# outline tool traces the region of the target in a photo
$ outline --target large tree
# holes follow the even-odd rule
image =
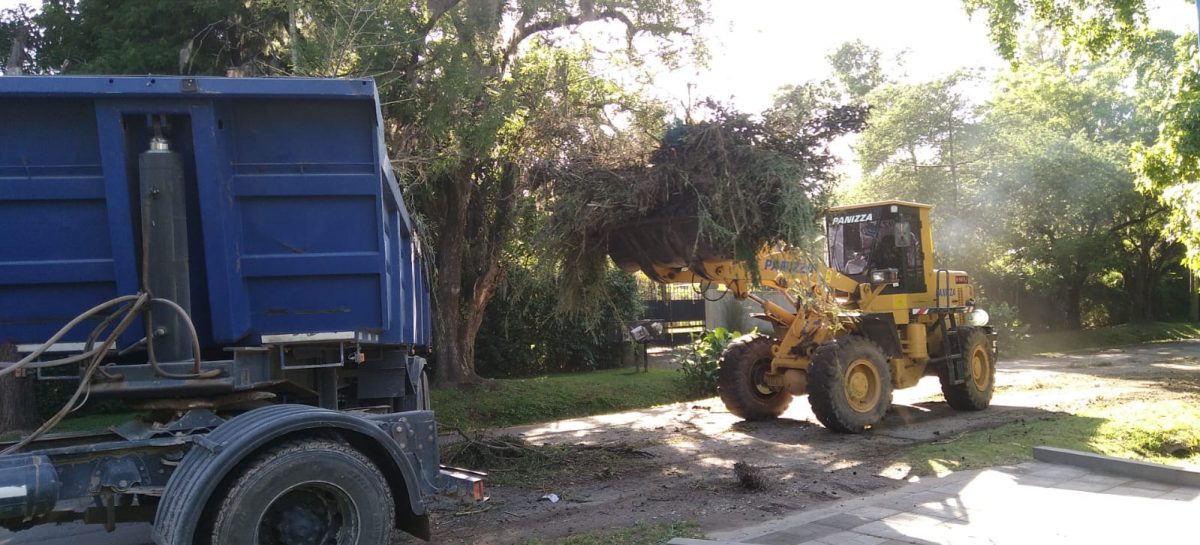
[[[625,0],[601,2],[563,0],[444,3],[432,11],[401,72],[402,79],[388,91],[394,135],[407,188],[427,228],[426,241],[433,252],[435,323],[439,381],[447,384],[475,381],[474,344],[488,305],[504,272],[503,252],[514,231],[519,206],[529,204],[527,168],[532,162],[573,144],[578,135],[556,129],[569,128],[572,120],[592,119],[621,104],[621,93],[596,82],[586,58],[571,58],[552,48],[553,40],[569,30],[592,22],[617,26],[627,39],[621,42],[631,55],[646,40],[652,46],[668,45],[660,39],[682,38],[704,18],[700,1]]]

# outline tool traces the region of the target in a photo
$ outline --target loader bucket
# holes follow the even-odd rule
[[[609,255],[617,266],[628,272],[642,271],[652,279],[661,281],[655,267],[677,268],[688,267],[695,263],[713,259],[728,259],[728,252],[721,258],[721,252],[716,251],[700,240],[698,222],[695,217],[658,217],[633,222],[612,231],[609,236],[608,245]]]

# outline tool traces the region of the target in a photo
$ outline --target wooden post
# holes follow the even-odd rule
[[[40,422],[36,412],[35,393],[35,379],[19,371],[0,378],[0,433],[16,431],[28,431],[34,429]],[[0,361],[10,362],[18,360],[15,346],[10,343],[0,343]]]
[[[1191,265],[1186,266],[1188,274],[1188,280],[1190,307],[1189,317],[1192,322],[1200,322],[1200,293],[1197,292],[1196,279],[1196,274]]]

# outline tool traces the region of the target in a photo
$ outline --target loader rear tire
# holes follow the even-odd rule
[[[991,349],[990,341],[982,330],[974,328],[959,329],[960,335],[965,334],[963,345],[963,356],[966,360],[967,378],[962,384],[952,384],[948,374],[949,364],[943,365],[939,372],[942,390],[947,402],[953,409],[961,411],[974,411],[986,409],[990,404],[995,384],[995,355]]]
[[[717,386],[718,394],[729,411],[744,420],[757,421],[774,419],[783,413],[790,403],[792,395],[786,391],[769,389],[763,382],[763,376],[769,371],[773,355],[772,349],[773,343],[769,337],[757,334],[746,334],[732,341],[724,351],[718,364],[717,375]]]
[[[891,403],[892,387],[890,368],[880,348],[868,339],[854,335],[846,335],[816,348],[808,373],[808,396],[814,413],[819,421],[830,430],[843,433],[860,433],[880,421],[884,416]]]

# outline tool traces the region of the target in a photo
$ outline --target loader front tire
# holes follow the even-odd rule
[[[891,403],[892,386],[890,369],[881,349],[869,340],[855,335],[846,335],[822,345],[814,353],[808,373],[808,396],[815,416],[829,430],[844,433],[860,433],[881,420]]]
[[[961,411],[974,411],[986,409],[990,404],[995,384],[995,355],[991,349],[988,337],[982,330],[975,328],[957,330],[965,337],[962,345],[964,357],[966,361],[966,380],[960,384],[952,384],[948,376],[949,361],[939,370],[939,377],[943,393],[947,402],[953,409]]]
[[[773,355],[772,349],[773,343],[769,337],[757,334],[746,334],[732,341],[724,351],[718,364],[717,375],[717,391],[727,409],[736,416],[749,421],[769,420],[776,418],[786,410],[792,397],[788,392],[769,388],[763,381],[763,376],[769,371]]]

